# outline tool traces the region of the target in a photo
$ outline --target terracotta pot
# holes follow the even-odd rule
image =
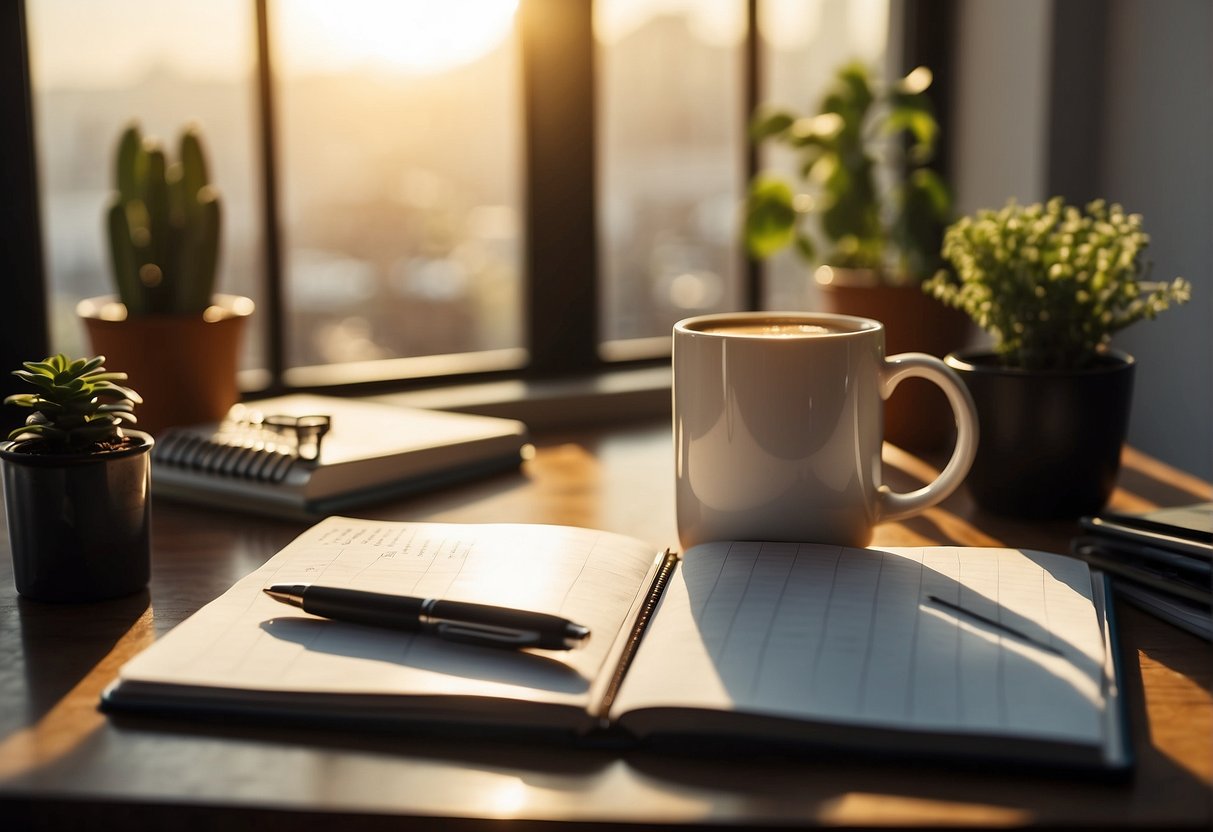
[[[1096,513],[1106,504],[1115,485],[1129,420],[1135,360],[1124,352],[1110,351],[1093,367],[1081,370],[1031,371],[1003,367],[996,356],[983,349],[951,354],[944,359],[968,385],[978,411],[980,437],[976,457],[965,484],[979,505],[995,513],[1030,519],[1063,519]]]
[[[153,438],[139,431],[124,431],[135,443],[129,448],[101,454],[56,455],[21,452],[19,442],[0,442],[5,498],[16,589],[22,596],[41,601],[68,602],[96,601],[132,594],[146,587],[149,578],[150,460]]]
[[[77,311],[84,322],[94,354],[105,355],[107,368],[128,373],[128,384],[145,399],[136,409],[139,428],[155,435],[169,426],[221,420],[231,406],[239,400],[237,373],[245,325],[254,308],[249,298],[231,295],[214,295],[213,304],[203,316],[155,315],[127,318],[125,306],[111,296],[88,299],[78,304]]]
[[[849,276],[845,270],[834,269],[835,281],[820,285],[825,311],[880,320],[886,327],[886,354],[891,355],[905,352],[922,352],[941,357],[966,345],[970,331],[970,321],[964,314],[926,295],[919,286],[877,286],[874,279],[864,281],[862,273]],[[949,447],[956,432],[952,412],[944,395],[937,387],[921,379],[911,378],[901,383],[885,405],[885,438],[894,444],[910,450],[931,451]]]

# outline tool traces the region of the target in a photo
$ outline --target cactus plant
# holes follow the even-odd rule
[[[143,137],[139,125],[133,122],[123,132],[116,149],[115,193],[106,216],[115,285],[129,316],[156,314],[201,314],[210,304],[214,289],[220,230],[220,202],[217,190],[209,183],[206,156],[197,127],[189,126],[181,133],[178,160],[170,163],[158,140]]]
[[[16,370],[13,374],[37,388],[37,392],[13,394],[7,397],[4,403],[32,409],[25,424],[11,431],[9,440],[31,443],[25,446],[29,450],[70,453],[107,450],[122,446],[124,436],[121,428],[124,423],[136,423],[132,408],[143,399],[133,390],[115,383],[127,379],[126,373],[105,371],[104,356],[73,359],[58,353],[39,362],[23,362],[24,370]]]

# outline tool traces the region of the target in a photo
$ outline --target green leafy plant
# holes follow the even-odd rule
[[[1173,304],[1182,304],[1190,298],[1191,285],[1179,276],[1169,283],[1144,281],[1149,266],[1144,256],[1149,242],[1139,214],[1127,214],[1121,206],[1096,199],[1081,209],[1057,198],[1023,207],[1012,200],[999,211],[984,209],[953,224],[946,230],[942,252],[956,272],[941,271],[924,285],[924,290],[946,303],[962,310],[993,336],[993,347],[1006,365],[1030,370],[1082,368],[1094,362],[1113,334],[1138,321],[1153,318]]]
[[[9,440],[30,441],[30,449],[68,453],[106,450],[121,446],[125,437],[120,429],[124,423],[134,424],[137,420],[132,408],[143,399],[133,390],[115,383],[127,379],[126,373],[105,371],[104,356],[74,359],[58,354],[37,362],[23,362],[24,369],[13,371],[15,375],[36,388],[36,392],[12,394],[4,402],[32,410],[24,425],[9,432]]]
[[[950,217],[951,195],[941,178],[927,165],[933,157],[938,127],[927,92],[933,79],[929,69],[920,66],[885,90],[875,88],[864,65],[853,63],[841,67],[821,102],[818,115],[803,117],[784,109],[761,109],[751,122],[750,135],[754,142],[770,141],[790,147],[798,157],[799,179],[795,185],[781,176],[761,172],[751,183],[746,203],[745,240],[750,254],[761,259],[793,244],[806,261],[839,267],[873,269],[888,283],[916,282],[930,276],[939,265],[939,239]],[[882,189],[880,167],[898,147],[905,147],[894,183]]]
[[[190,126],[181,133],[178,160],[170,163],[162,146],[153,138],[144,138],[138,125],[133,123],[123,131],[116,150],[115,169],[115,194],[106,215],[114,281],[120,298],[131,317],[152,314],[200,314],[209,306],[214,289],[220,230],[220,202],[218,192],[209,182],[206,158],[198,128]]]

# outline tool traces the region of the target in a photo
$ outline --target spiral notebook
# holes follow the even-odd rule
[[[715,542],[693,547],[681,557],[637,539],[590,529],[546,525],[407,523],[330,516],[124,666],[102,700],[107,710],[232,717],[456,735],[529,737],[617,748],[638,745],[720,754],[751,747],[766,751],[816,749],[1060,768],[1126,771],[1132,764],[1105,579],[1080,560],[1028,550],[950,547],[856,549],[809,543]],[[591,637],[579,650],[500,649],[324,619],[276,603],[261,588],[278,583],[314,583],[429,598],[446,598],[558,614],[589,628]]]
[[[168,429],[158,436],[153,451],[152,487],[154,495],[213,506],[286,517],[318,517],[356,506],[422,491],[469,478],[518,467],[529,449],[526,425],[514,420],[440,411],[423,410],[359,400],[300,394],[267,399],[235,406],[222,423]]]

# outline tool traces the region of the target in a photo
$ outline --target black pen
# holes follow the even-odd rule
[[[274,599],[300,608],[309,613],[329,619],[385,628],[425,632],[447,640],[510,648],[530,647],[565,650],[583,646],[589,638],[589,629],[558,616],[488,605],[446,600],[395,595],[309,584],[275,584],[262,590]]]

